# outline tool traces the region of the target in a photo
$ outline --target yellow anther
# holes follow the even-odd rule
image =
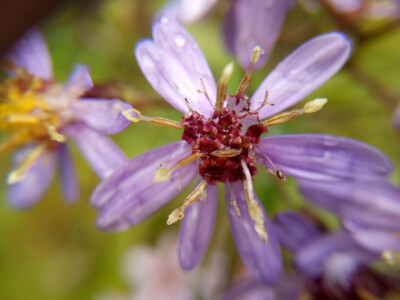
[[[256,46],[253,50],[253,51],[251,55],[251,63],[254,64],[258,61],[261,55],[264,54],[264,50],[262,49],[258,46]]]
[[[400,251],[392,250],[387,250],[382,253],[382,257],[384,261],[388,264],[393,266],[400,267]]]
[[[198,184],[195,188],[187,197],[184,202],[182,206],[174,210],[169,216],[167,221],[167,225],[170,225],[176,222],[181,220],[184,216],[185,209],[191,205],[198,200],[200,196],[204,196],[206,189],[208,181],[205,179]]]
[[[122,110],[121,112],[124,117],[130,121],[136,123],[142,120],[141,115],[141,113],[137,110],[133,108],[131,109]],[[132,113],[138,114],[137,115],[137,117],[133,116]]]
[[[223,107],[223,103],[225,99],[227,87],[232,75],[233,71],[234,64],[232,62],[225,66],[225,67],[222,73],[222,75],[218,83],[217,92],[217,97],[215,107],[215,111],[219,112],[222,111]]]
[[[132,122],[136,123],[140,121],[145,121],[153,124],[171,128],[182,129],[183,125],[179,122],[159,117],[150,117],[141,115],[141,114],[138,110],[131,108],[133,109],[129,109],[121,111],[121,112],[125,118],[126,118]],[[136,114],[136,116],[132,115],[132,113]]]
[[[243,151],[240,149],[225,149],[221,150],[216,150],[212,152],[211,151],[211,155],[218,157],[223,157],[227,158],[234,157],[240,154]]]
[[[18,168],[14,170],[10,173],[9,174],[7,178],[7,183],[9,184],[13,184],[19,181],[21,181],[29,170],[37,160],[43,153],[47,147],[43,144],[42,144],[29,151],[27,154],[24,160]]]
[[[279,124],[287,122],[292,120],[304,113],[313,113],[318,111],[322,109],[323,106],[327,103],[327,99],[325,98],[318,98],[313,100],[306,103],[303,108],[299,109],[295,109],[290,111],[283,112],[274,116],[271,118],[262,122],[262,124],[266,126],[270,126]]]
[[[236,201],[237,200],[233,200],[230,202],[234,209],[237,216],[238,217],[242,216],[241,215],[240,210]]]
[[[154,177],[154,182],[157,183],[166,181],[170,178],[171,174],[174,169],[170,168],[160,168],[156,170]]]
[[[51,125],[47,125],[48,134],[49,134],[51,140],[54,141],[62,143],[65,143],[67,140],[66,136],[62,134],[58,133],[56,127],[54,125],[50,124]]]
[[[253,188],[251,180],[251,175],[249,170],[244,160],[241,160],[241,163],[245,177],[245,180],[243,181],[243,185],[245,192],[249,213],[251,218],[254,222],[254,228],[260,238],[264,243],[268,243],[268,235],[264,226],[265,218],[264,214],[258,202],[255,200]]]
[[[266,126],[270,126],[279,124],[287,122],[292,120],[296,118],[300,115],[302,114],[302,110],[296,109],[295,110],[284,112],[278,114],[274,116],[269,119],[262,122],[262,124]]]
[[[303,108],[305,114],[306,113],[313,113],[318,111],[322,109],[325,104],[326,104],[328,100],[325,98],[317,98],[305,104]]]
[[[160,168],[156,170],[154,177],[154,182],[162,182],[168,180],[173,171],[177,169],[185,166],[191,163],[197,159],[203,156],[203,154],[201,153],[195,153],[191,155],[182,159],[175,163],[172,167],[168,168]]]
[[[184,207],[182,207],[175,209],[169,216],[167,221],[167,225],[170,225],[176,222],[181,220],[184,216]]]

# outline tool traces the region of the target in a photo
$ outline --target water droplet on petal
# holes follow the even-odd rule
[[[141,64],[143,68],[150,72],[154,71],[155,65],[152,59],[147,55],[143,55],[140,59]]]
[[[330,136],[326,136],[323,141],[323,144],[326,146],[332,147],[337,146],[339,142],[338,138]]]
[[[179,47],[183,47],[186,43],[186,41],[183,35],[179,34],[178,34],[174,36],[174,40],[177,46]]]

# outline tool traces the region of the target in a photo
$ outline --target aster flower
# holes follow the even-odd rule
[[[309,3],[306,2],[306,6],[312,7],[316,8],[314,7],[318,7],[318,1],[323,2],[331,8],[333,12],[342,15],[346,15],[357,18],[361,17],[370,18],[398,18],[400,15],[400,0],[322,0],[308,0]]]
[[[96,225],[103,230],[124,230],[142,221],[171,200],[196,177],[200,176],[197,185],[181,207],[172,212],[167,222],[171,224],[183,218],[179,238],[179,255],[182,268],[189,269],[195,267],[201,260],[206,250],[212,234],[216,212],[217,190],[215,185],[219,182],[225,183],[226,204],[236,246],[246,266],[255,278],[265,281],[273,281],[278,278],[282,268],[278,243],[265,211],[253,190],[252,178],[257,172],[255,165],[259,164],[284,181],[286,175],[317,180],[328,180],[383,177],[391,171],[391,164],[381,152],[363,143],[346,138],[320,134],[287,135],[261,138],[261,134],[268,133],[268,127],[293,119],[302,114],[317,111],[327,101],[323,99],[313,100],[300,109],[282,112],[280,111],[296,103],[334,74],[344,63],[349,56],[351,45],[341,33],[331,33],[320,36],[304,44],[278,65],[262,83],[250,99],[244,94],[251,76],[251,66],[244,77],[235,95],[226,95],[226,89],[232,69],[231,64],[226,67],[217,86],[201,50],[187,31],[173,20],[163,18],[153,26],[153,39],[142,40],[137,46],[135,52],[139,64],[146,78],[165,100],[184,114],[180,122],[157,117],[144,116],[134,109],[123,112],[133,122],[143,121],[183,130],[182,140],[149,151],[130,160],[127,165],[116,170],[97,187],[91,198],[91,202],[100,212]],[[261,50],[257,47],[252,56],[252,62],[256,62]]]
[[[25,208],[34,205],[42,196],[50,184],[53,177],[54,170],[59,167],[64,196],[69,200],[75,200],[78,195],[78,189],[77,180],[70,152],[67,145],[69,138],[73,139],[98,175],[102,178],[106,176],[116,167],[123,165],[127,160],[125,156],[119,149],[105,134],[111,134],[118,133],[130,123],[121,114],[121,110],[132,107],[118,100],[94,99],[79,98],[92,87],[92,82],[88,72],[88,67],[78,64],[65,85],[54,83],[52,66],[48,50],[45,42],[38,30],[33,29],[16,44],[5,58],[6,67],[11,77],[0,85],[0,128],[10,133],[0,144],[0,154],[15,149],[19,148],[14,157],[14,170],[8,174],[8,199],[11,205],[20,208]]]
[[[375,299],[383,299],[384,295],[391,290],[398,291],[400,286],[388,276],[370,268],[372,262],[379,258],[377,254],[362,246],[352,234],[345,229],[333,232],[324,232],[317,228],[314,223],[303,215],[290,211],[277,214],[274,220],[280,242],[286,247],[293,252],[296,269],[303,277],[305,294],[314,299],[365,299],[360,295],[369,295]],[[293,237],[296,242],[291,241]]]
[[[246,70],[251,63],[250,58],[254,48],[258,46],[263,49],[264,54],[257,62],[252,65],[253,69],[260,68],[265,65],[272,50],[278,38],[287,12],[292,1],[286,0],[232,0],[224,18],[223,31],[225,44],[228,50],[236,56],[241,66]],[[196,21],[208,13],[217,2],[217,0],[199,0],[194,2],[186,0],[180,0],[168,3],[165,7],[161,9],[161,14],[166,15],[177,20],[183,24],[188,24]]]
[[[394,186],[389,182],[385,180],[346,182],[340,182],[340,190],[324,182],[316,183],[302,180],[299,184],[299,189],[306,199],[312,203],[335,213],[340,217],[344,226],[352,235],[355,240],[364,248],[381,256],[391,264],[400,264],[400,237],[397,235],[400,230],[400,189]]]

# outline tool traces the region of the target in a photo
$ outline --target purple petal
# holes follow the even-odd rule
[[[284,275],[278,282],[272,285],[268,285],[263,282],[258,281],[254,280],[248,280],[243,283],[236,285],[231,289],[227,292],[226,292],[221,296],[220,300],[267,300],[271,299],[274,300],[298,300],[304,292],[305,287],[305,283],[302,277],[298,276],[288,275]]]
[[[32,29],[15,44],[7,56],[15,64],[24,69],[30,73],[43,79],[49,80],[53,79],[53,73],[51,60],[47,45],[43,37],[37,28]]]
[[[11,206],[20,209],[29,208],[36,204],[43,196],[48,188],[53,178],[57,157],[53,151],[46,151],[40,156],[34,164],[27,172],[24,178],[20,181],[8,186],[8,200]],[[18,167],[23,160],[26,153],[30,148],[26,148],[14,154],[14,167]]]
[[[286,211],[276,215],[273,221],[278,238],[280,243],[289,249],[293,251],[297,249],[305,243],[318,236],[319,234],[318,228],[307,218],[301,214],[297,213],[293,211]]]
[[[65,92],[76,97],[80,96],[84,93],[89,90],[93,87],[93,83],[91,77],[89,73],[89,67],[85,65],[78,64],[76,65],[75,65],[74,69],[69,78],[68,81],[65,85]]]
[[[342,67],[349,57],[351,50],[351,43],[344,34],[334,32],[321,35],[307,42],[298,48],[279,64],[264,80],[251,98],[251,110],[257,109],[263,102],[266,91],[269,91],[269,102],[275,104],[274,106],[266,105],[259,111],[260,117],[262,119],[275,114],[295,104],[316,89],[338,71]]]
[[[192,269],[198,265],[202,260],[210,242],[214,228],[217,203],[217,185],[208,185],[206,190],[207,194],[207,198],[203,201],[196,202],[186,209],[184,218],[181,222],[179,237],[179,255],[180,263],[183,269]]]
[[[125,165],[128,161],[125,155],[115,143],[110,138],[86,126],[76,125],[70,125],[64,129],[66,134],[74,139],[81,152],[85,157],[88,162],[99,177],[104,178],[108,176],[115,169]]]
[[[357,242],[361,246],[366,249],[370,251],[378,254],[378,255],[387,250],[391,250],[400,251],[400,237],[393,232],[388,232],[376,230],[362,230],[364,231],[359,231],[352,233],[353,237]]]
[[[188,32],[180,25],[174,21],[163,17],[153,27],[153,35],[154,41],[148,40],[140,41],[136,48],[135,54],[140,67],[144,75],[158,93],[174,107],[184,113],[188,112],[188,108],[184,98],[186,98],[194,110],[208,117],[212,115],[213,107],[204,94],[197,90],[203,90],[201,83],[202,79],[204,83],[210,99],[214,104],[216,97],[216,85],[208,65],[198,45]]]
[[[82,122],[94,129],[104,134],[115,134],[120,132],[130,124],[130,121],[123,116],[120,111],[132,108],[131,104],[115,99],[102,99],[82,98],[78,100],[70,103],[70,109],[73,111],[74,119]]]
[[[257,154],[258,162],[265,167],[270,166],[264,157],[268,156],[282,171],[288,175],[304,179],[321,180],[360,179],[383,177],[392,172],[392,165],[389,159],[379,150],[367,144],[351,139],[343,137],[321,134],[298,134],[294,135],[286,135],[263,138],[257,148]]]
[[[273,287],[270,286],[262,282],[254,280],[249,280],[245,282],[235,286],[227,292],[224,293],[220,298],[220,300],[245,300],[243,299],[250,300],[275,300],[277,299],[275,295]]]
[[[349,267],[354,270],[361,261],[369,260],[373,258],[362,250],[352,238],[350,235],[344,232],[340,232],[334,234],[323,236],[310,242],[305,245],[296,253],[295,258],[297,266],[302,273],[310,277],[319,277],[326,271],[325,269],[328,265],[330,260],[335,258],[335,254],[341,254],[345,257]]]
[[[214,6],[218,0],[198,0],[194,1],[190,0],[176,0],[172,1],[169,1],[161,10],[158,14],[160,16],[164,15],[170,17],[168,18],[173,18],[184,24],[192,23],[199,20],[205,16]]]
[[[227,207],[233,235],[237,249],[244,263],[253,277],[264,282],[275,282],[280,276],[282,272],[282,262],[280,249],[275,231],[260,201],[256,198],[263,211],[265,219],[265,226],[268,236],[268,242],[264,243],[257,234],[254,228],[254,222],[251,218],[248,210],[246,198],[242,182],[237,182],[226,184],[225,194]],[[231,202],[236,200],[241,215],[238,217]]]
[[[350,13],[355,12],[361,9],[364,4],[365,0],[344,0],[346,1],[340,0],[328,0],[328,3],[336,12],[341,13]]]
[[[181,159],[191,154],[191,148],[185,141],[180,141],[151,150],[128,161],[128,164],[116,170],[107,178],[103,180],[95,190],[91,198],[91,204],[101,210],[96,223],[98,227],[104,230],[124,230],[142,221],[152,214],[175,197],[181,190],[192,181],[198,172],[195,163],[188,165],[173,172],[169,180],[158,183],[154,183],[154,176],[156,171],[162,163],[169,162],[172,164]]]
[[[79,197],[79,188],[75,166],[74,166],[70,151],[66,144],[60,144],[58,150],[59,164],[63,194],[68,201],[71,202],[75,200]]]
[[[350,230],[368,229],[369,228],[392,230],[400,230],[400,190],[386,181],[378,180],[363,182],[355,182],[349,181],[337,182],[333,184],[329,182],[300,181],[299,186],[300,191],[308,200],[317,205],[334,212],[344,219],[344,225]]]
[[[247,68],[250,64],[250,60],[253,50],[257,45],[265,51],[255,66],[257,68],[262,67],[266,62],[279,36],[283,22],[289,7],[289,2],[284,0],[235,0],[225,18],[224,29],[225,40],[227,43],[227,48],[233,50],[243,68]]]

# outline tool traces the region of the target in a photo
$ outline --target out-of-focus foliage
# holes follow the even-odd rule
[[[74,147],[74,159],[77,164],[81,186],[81,195],[77,204],[69,205],[61,201],[57,177],[42,201],[29,211],[17,212],[7,206],[5,186],[6,175],[11,166],[11,154],[0,157],[0,238],[0,299],[90,299],[108,289],[123,291],[127,289],[120,275],[120,258],[125,249],[137,243],[153,243],[163,231],[177,231],[178,226],[167,227],[165,223],[169,213],[182,202],[185,192],[155,215],[137,226],[122,233],[104,233],[94,227],[96,212],[89,204],[89,196],[99,180]],[[118,83],[118,94],[140,109],[143,114],[158,116],[179,120],[180,113],[166,105],[141,74],[133,55],[133,48],[138,40],[150,36],[151,23],[154,13],[163,5],[164,1],[120,0],[102,0],[79,8],[71,6],[55,14],[40,26],[48,42],[57,80],[65,80],[76,62],[88,64],[95,83]],[[270,134],[315,132],[341,135],[361,140],[379,148],[391,158],[395,164],[394,183],[400,185],[400,132],[393,129],[391,125],[392,114],[396,103],[387,101],[379,94],[388,93],[400,100],[400,53],[400,27],[368,41],[357,50],[352,60],[353,68],[345,68],[306,99],[325,96],[330,100],[322,111],[316,114],[303,116],[294,121],[270,130]],[[249,91],[254,90],[273,66],[282,58],[300,44],[318,33],[340,29],[333,19],[323,12],[313,15],[306,14],[295,6],[288,15],[282,34],[266,68],[255,73]],[[189,29],[200,45],[216,78],[220,76],[223,67],[234,58],[226,53],[221,38],[221,16],[225,8],[225,3],[221,3],[206,19],[194,25],[189,25]],[[176,131],[139,122],[113,138],[129,157],[180,138]],[[292,178],[285,184],[260,171],[260,175],[255,177],[255,184],[258,195],[271,215],[283,209],[305,208],[305,204],[296,191],[295,182]],[[240,264],[230,234],[220,234],[228,230],[227,219],[224,209],[220,209],[221,218],[217,218],[216,230],[211,248],[217,247],[231,254],[232,269]],[[230,84],[230,91],[234,92],[244,72],[236,63],[235,71]],[[318,212],[330,226],[335,226],[336,220],[321,210],[307,206],[310,210]],[[372,77],[378,88],[367,81]],[[366,24],[373,28],[376,24]]]

